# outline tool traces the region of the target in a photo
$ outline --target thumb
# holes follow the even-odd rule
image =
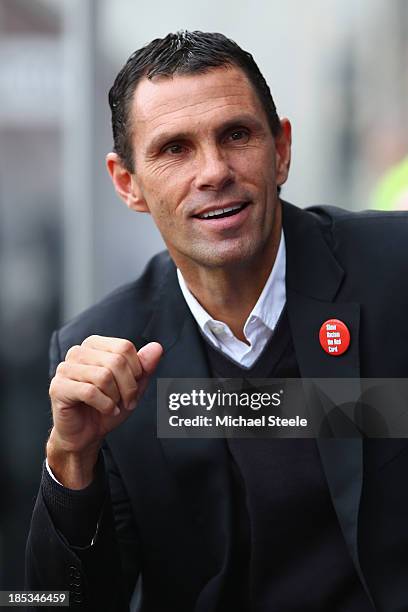
[[[153,373],[157,366],[163,353],[163,349],[161,345],[157,342],[150,342],[138,351],[138,356],[143,369],[145,375],[149,376]]]

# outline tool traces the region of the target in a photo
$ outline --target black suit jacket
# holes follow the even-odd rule
[[[179,290],[175,267],[166,252],[152,259],[139,281],[120,289],[57,332],[52,339],[52,374],[70,346],[93,334],[129,338],[138,348],[154,339],[162,344],[166,352],[141,402],[125,424],[107,436],[105,452],[112,501],[106,500],[93,546],[74,550],[55,529],[40,491],[34,511],[27,549],[27,571],[29,588],[68,589],[70,567],[75,567],[88,602],[84,609],[125,610],[140,571],[143,612],[152,611],[202,612],[246,610],[245,576],[240,576],[236,561],[241,549],[246,517],[239,499],[239,489],[224,439],[158,439],[156,433],[156,377],[208,377],[209,373],[198,329]],[[408,217],[403,213],[352,213],[330,207],[316,207],[304,211],[284,202],[283,221],[287,253],[286,285],[288,314],[301,377],[397,378],[407,377],[408,315]],[[334,506],[354,565],[376,609],[391,612],[408,611],[408,441],[353,439],[319,439],[318,445]],[[338,357],[328,356],[320,347],[317,334],[323,321],[335,317],[347,323],[352,338],[348,352]]]

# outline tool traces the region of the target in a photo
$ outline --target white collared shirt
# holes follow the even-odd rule
[[[285,273],[286,269],[286,253],[284,235],[282,229],[280,242],[275,262],[267,281],[257,302],[246,320],[243,331],[249,345],[237,338],[232,332],[228,325],[221,321],[213,319],[200,304],[188,288],[179,269],[176,270],[180,287],[187,304],[201,331],[211,344],[223,352],[234,361],[247,368],[251,367],[260,355],[267,342],[271,337],[286,302]]]

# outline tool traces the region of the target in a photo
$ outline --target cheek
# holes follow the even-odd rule
[[[176,167],[174,165],[165,172],[161,173],[160,175],[150,172],[149,175],[144,177],[143,184],[145,195],[157,201],[165,201],[171,204],[175,203],[188,189],[192,179],[193,169],[189,163],[188,167],[185,163],[185,165]]]
[[[268,151],[263,148],[253,147],[254,148],[249,148],[240,155],[236,155],[234,161],[235,167],[241,176],[245,176],[254,182],[267,179],[268,183],[273,177],[275,166],[275,157],[272,151]]]
[[[174,225],[183,212],[183,203],[189,195],[188,183],[176,176],[167,178],[166,181],[152,181],[145,185],[144,193],[144,197],[148,205],[151,215],[158,225],[164,224],[165,226]]]
[[[170,236],[176,232],[177,220],[175,216],[174,207],[168,195],[165,199],[162,195],[156,194],[153,204],[149,207],[152,218],[159,231],[165,236]]]

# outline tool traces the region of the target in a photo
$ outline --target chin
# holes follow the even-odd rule
[[[244,265],[251,262],[259,254],[261,250],[258,245],[253,244],[244,244],[229,245],[207,245],[205,249],[200,249],[200,251],[190,255],[191,258],[198,264],[204,267],[211,268],[217,268],[232,265]]]

